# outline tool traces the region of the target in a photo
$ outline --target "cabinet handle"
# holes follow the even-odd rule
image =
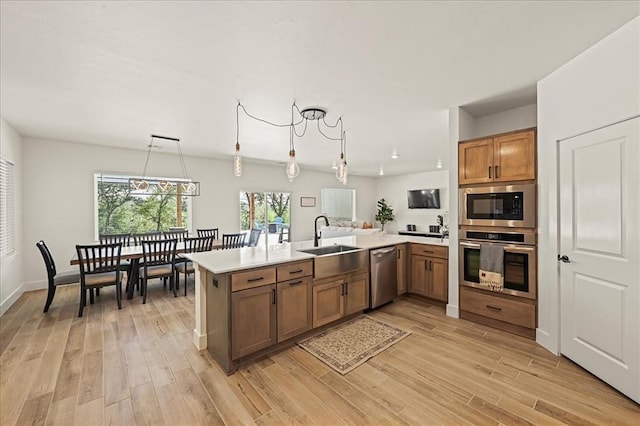
[[[218,279],[214,278],[213,279],[212,283],[214,287],[218,288],[219,287],[219,283]]]
[[[502,309],[502,308],[489,305],[486,305],[487,308],[497,311],[501,311]]]
[[[423,250],[422,249],[423,253],[433,254],[434,252],[435,251]]]
[[[499,166],[496,165],[495,168],[495,178],[499,178]]]
[[[345,295],[348,295],[348,289],[349,283],[345,283],[344,286],[345,284]]]
[[[432,261],[429,261],[429,271],[432,271]]]
[[[276,290],[274,289],[272,289],[272,304],[276,305]]]
[[[295,274],[302,273],[303,271],[303,269],[301,269],[297,270],[288,272],[291,274]]]
[[[293,286],[303,283],[303,280],[298,280],[300,281],[290,282],[289,285],[292,286]]]
[[[428,261],[425,260],[425,268],[423,269],[428,270]]]
[[[264,279],[264,277],[257,277],[259,278],[254,278],[246,280],[249,282],[253,282],[260,281]]]
[[[344,283],[342,283],[341,286],[341,296],[344,296],[345,292]]]
[[[490,165],[488,168],[489,177],[491,180],[492,176],[492,168]]]

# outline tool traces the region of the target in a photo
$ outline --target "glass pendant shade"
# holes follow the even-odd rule
[[[183,182],[185,183],[181,183],[182,190],[187,193],[193,193],[196,191],[197,187],[197,185],[193,182]]]
[[[347,185],[348,177],[348,167],[346,161],[344,161],[343,164],[343,172],[341,182],[343,185]]]
[[[242,174],[242,159],[238,149],[240,149],[239,144],[236,144],[236,152],[233,161],[234,175],[239,178]]]
[[[289,159],[286,166],[286,173],[287,177],[290,182],[293,182],[294,178],[298,176],[300,172],[300,169],[295,159],[295,152],[296,151],[292,150],[289,153]]]
[[[146,180],[142,179],[136,179],[131,181],[131,186],[133,190],[144,191],[148,189],[149,188],[149,184]]]
[[[158,186],[161,190],[166,191],[171,191],[173,188],[173,183],[168,181],[160,181],[158,184]]]

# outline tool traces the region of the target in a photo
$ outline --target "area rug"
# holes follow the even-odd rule
[[[380,321],[368,315],[363,315],[354,319],[316,335],[298,342],[299,346],[338,372],[344,375],[374,356],[408,336],[410,332]]]

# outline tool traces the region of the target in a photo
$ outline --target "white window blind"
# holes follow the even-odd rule
[[[4,159],[0,159],[0,250],[0,255],[7,255],[12,253],[15,249],[15,204],[14,181],[14,164]]]

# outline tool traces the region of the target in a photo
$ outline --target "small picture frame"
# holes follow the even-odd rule
[[[300,206],[303,207],[315,207],[316,205],[316,198],[314,197],[301,197],[300,200]]]

